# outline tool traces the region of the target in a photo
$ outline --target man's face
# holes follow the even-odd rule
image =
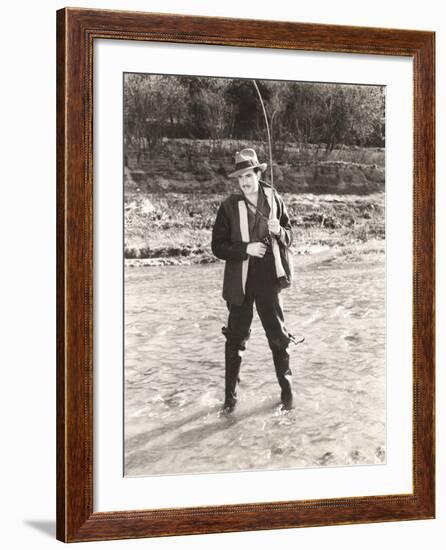
[[[255,172],[252,168],[251,170],[245,172],[238,176],[238,181],[240,188],[245,195],[256,193],[258,190],[259,184],[260,174]]]

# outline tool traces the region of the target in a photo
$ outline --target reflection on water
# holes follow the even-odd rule
[[[292,364],[296,408],[288,412],[280,412],[278,387],[269,349],[259,319],[255,316],[252,333],[242,366],[238,407],[232,415],[220,415],[224,386],[224,339],[220,328],[226,321],[226,307],[221,297],[223,264],[137,268],[126,268],[125,277],[125,475],[129,476],[365,464],[385,463],[385,367],[384,262],[343,266],[309,266],[297,271],[295,288],[283,292],[287,329],[297,336],[305,335],[305,342],[293,349]]]

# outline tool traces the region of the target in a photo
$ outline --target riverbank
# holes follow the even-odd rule
[[[139,191],[143,193],[189,193],[209,194],[218,193],[227,194],[233,190],[233,180],[227,176],[233,171],[235,151],[239,151],[246,147],[254,147],[260,160],[268,158],[269,153],[266,142],[255,142],[228,140],[211,141],[207,140],[165,139],[154,149],[138,151],[126,150],[125,185],[127,191]],[[282,193],[302,193],[324,194],[333,193],[347,195],[366,195],[383,192],[385,185],[385,152],[383,148],[340,147],[329,151],[323,143],[318,145],[289,143],[276,143],[274,154],[274,180]]]
[[[130,192],[125,195],[125,237],[124,250],[125,266],[141,266],[205,264],[218,261],[212,253],[210,246],[212,228],[218,207],[225,195],[220,194],[160,193],[143,194]],[[288,209],[294,235],[293,254],[300,257],[300,262],[323,261],[356,261],[385,253],[384,192],[368,195],[320,195],[284,193],[283,197]]]
[[[382,258],[385,253],[385,241],[374,239],[364,243],[359,243],[348,245],[338,244],[333,246],[325,245],[315,245],[306,247],[304,251],[294,248],[293,252],[297,268],[307,267],[311,265],[334,265],[342,263],[346,263],[359,262],[363,263],[368,262],[373,263]],[[137,267],[174,266],[180,265],[207,264],[218,262],[217,258],[203,254],[202,256],[183,256],[144,258],[125,258],[125,266],[130,268]]]

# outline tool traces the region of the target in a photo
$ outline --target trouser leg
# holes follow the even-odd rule
[[[253,314],[253,301],[248,296],[240,307],[228,303],[229,314],[228,319],[228,326],[223,328],[223,332],[226,337],[225,350],[225,400],[224,409],[233,410],[237,401],[237,385],[239,381],[239,375],[243,352],[245,351],[247,342],[250,335],[250,330]]]
[[[290,342],[290,336],[285,326],[281,297],[279,293],[273,289],[269,288],[261,291],[256,294],[256,307],[261,321],[265,331],[272,354],[276,374],[279,385],[281,389],[281,400],[286,408],[291,408],[293,399],[291,378],[292,374],[290,367],[290,358],[288,350]]]

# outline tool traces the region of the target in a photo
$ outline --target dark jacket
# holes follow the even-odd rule
[[[226,261],[223,286],[223,297],[227,302],[237,305],[241,305],[244,299],[243,264],[249,259],[246,249],[251,239],[251,234],[248,242],[244,242],[241,235],[239,202],[245,200],[242,194],[232,194],[221,203],[217,215],[212,234],[212,251],[218,258]],[[280,255],[286,276],[277,281],[278,286],[282,288],[290,286],[293,275],[293,265],[289,250],[293,236],[289,217],[285,206],[280,196],[274,190],[274,197],[277,217],[281,227],[280,234],[275,237],[279,245]],[[264,192],[272,189],[265,183],[260,181],[260,191]]]

